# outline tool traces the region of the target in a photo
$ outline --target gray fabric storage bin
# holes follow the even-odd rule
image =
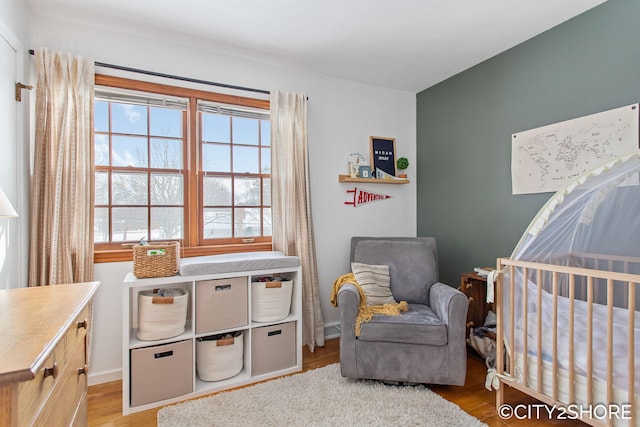
[[[252,360],[251,375],[253,376],[276,371],[292,367],[296,365],[296,336],[295,321],[285,323],[262,327],[252,329],[252,347],[251,362]]]
[[[196,334],[204,333],[239,327],[248,325],[248,277],[237,277],[233,278],[202,281],[196,282]]]
[[[131,379],[130,383],[131,391],[131,406],[138,406],[187,394],[193,392],[193,344],[192,339],[168,344],[135,349],[131,350]]]

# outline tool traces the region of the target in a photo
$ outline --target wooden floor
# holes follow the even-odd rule
[[[573,426],[587,426],[579,421],[549,419],[542,412],[540,419],[530,419],[520,420],[514,419],[504,420],[499,417],[495,410],[495,394],[485,389],[484,385],[486,370],[484,363],[469,349],[466,384],[462,387],[452,386],[432,386],[431,389],[450,401],[455,403],[467,412],[491,426],[545,426],[550,425]],[[145,411],[122,417],[122,385],[121,380],[89,387],[88,409],[89,426],[124,426],[149,427],[157,425],[156,415],[159,408]],[[321,367],[339,361],[339,339],[327,340],[325,347],[316,348],[314,353],[309,352],[305,346],[303,352],[303,370],[305,371]],[[520,404],[539,404],[539,402],[510,388],[506,395],[506,403],[513,406]]]

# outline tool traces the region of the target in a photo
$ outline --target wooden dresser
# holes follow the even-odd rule
[[[466,330],[466,336],[469,336],[471,328],[480,328],[485,322],[488,312],[493,309],[493,303],[486,303],[487,283],[487,278],[479,275],[474,272],[461,274],[461,283],[459,289],[469,298],[469,305],[467,315]]]
[[[83,426],[87,424],[87,402],[88,340],[92,309],[92,299],[100,282],[88,282],[75,284],[0,290],[0,426],[27,426],[34,425]]]

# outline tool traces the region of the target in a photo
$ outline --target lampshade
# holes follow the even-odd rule
[[[17,217],[18,215],[10,202],[0,187],[0,217]]]

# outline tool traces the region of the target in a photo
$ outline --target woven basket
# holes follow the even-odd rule
[[[173,276],[177,274],[179,266],[179,242],[163,242],[161,243],[154,243],[147,245],[142,245],[138,244],[133,247],[133,273],[136,278],[147,278]]]
[[[293,281],[271,281],[263,282],[252,282],[251,289],[251,305],[252,321],[259,322],[265,322],[278,321],[284,319],[289,315],[293,285]]]
[[[189,294],[186,290],[179,288],[168,288],[163,296],[156,290],[143,291],[138,294],[138,329],[136,335],[139,340],[159,340],[174,337],[182,334],[185,330],[189,298]]]
[[[196,368],[198,376],[202,381],[217,381],[233,377],[242,371],[244,363],[243,353],[244,341],[242,331],[238,331],[230,334],[223,334],[207,337],[196,338]]]

